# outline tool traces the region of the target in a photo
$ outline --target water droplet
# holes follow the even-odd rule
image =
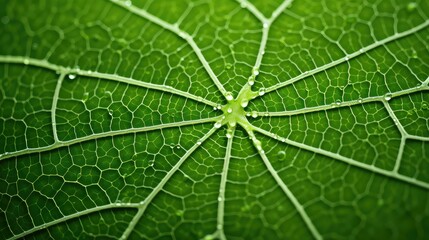
[[[218,224],[217,227],[218,230],[221,230],[222,229],[222,225],[220,224]]]
[[[30,59],[25,58],[23,61],[24,64],[27,65],[30,63],[29,60]]]
[[[112,110],[108,110],[108,114],[111,116],[113,116],[113,111]]]
[[[411,58],[416,59],[418,58],[418,55],[416,50],[414,49],[412,49],[411,56]]]
[[[111,97],[112,93],[113,92],[107,91],[104,92],[104,97]]]
[[[221,105],[217,105],[217,109],[220,110],[222,108]]]
[[[421,109],[424,110],[429,110],[429,104],[427,102],[423,102],[421,106]]]
[[[131,6],[132,4],[133,3],[129,0],[125,1],[125,3],[126,6]]]
[[[217,121],[214,125],[215,128],[219,129],[222,125],[221,121]]]
[[[228,129],[226,135],[226,137],[229,138],[227,139],[232,138],[232,129]]]
[[[258,68],[254,68],[252,72],[254,76],[260,75],[259,74],[259,69]]]
[[[247,3],[246,0],[245,0],[241,2],[240,5],[242,8],[246,8],[247,7]]]
[[[414,11],[417,7],[417,3],[413,2],[409,2],[411,3],[408,3],[407,8],[407,10],[411,12],[412,11]]]
[[[241,107],[242,107],[244,108],[248,106],[248,101],[245,100],[241,102]]]
[[[358,103],[362,103],[363,101],[362,97],[361,99],[360,97],[358,100]]]
[[[251,115],[254,119],[255,118],[258,116],[258,113],[255,111],[252,111]]]
[[[358,51],[361,53],[365,52],[364,51],[364,49],[362,48]]]
[[[258,96],[263,96],[265,93],[265,89],[264,88],[260,88],[258,94],[260,95]]]
[[[231,121],[227,123],[229,124],[228,125],[231,127],[235,127],[236,125],[236,121]]]
[[[86,92],[83,94],[82,101],[85,102],[87,101],[89,97],[89,93],[87,92]]]
[[[201,145],[202,143],[201,139],[200,141],[199,139],[197,142],[197,145]]]
[[[263,28],[268,28],[269,25],[268,22],[264,22],[263,24]]]
[[[339,106],[341,105],[341,100],[337,99],[335,103],[338,107]]]
[[[76,78],[76,75],[72,74],[69,74],[68,77],[71,81],[72,80]]]
[[[214,109],[212,110],[215,110],[216,112],[217,108],[216,106],[212,108]]]
[[[177,217],[178,215],[179,217],[183,216],[184,212],[183,210],[178,210],[175,212]]]
[[[232,93],[230,92],[226,92],[226,94],[225,95],[227,100],[230,101],[234,99]]]
[[[385,93],[384,100],[388,101],[391,100],[392,96],[392,94],[391,93],[387,93],[386,95]]]
[[[279,151],[277,154],[277,155],[280,160],[284,160],[284,159],[286,155],[285,151]]]
[[[226,69],[228,69],[228,70],[232,68],[232,64],[228,63],[227,65],[226,63]]]
[[[233,112],[232,108],[228,108],[227,111],[228,113],[232,113]]]
[[[348,61],[349,59],[350,58],[346,56],[344,59],[346,60],[344,61]]]
[[[222,201],[222,197],[219,196],[217,200],[220,201]]]
[[[253,75],[249,77],[248,80],[248,84],[251,86],[253,86],[255,82],[255,79]]]
[[[246,116],[248,117],[252,115],[248,112],[246,112]]]

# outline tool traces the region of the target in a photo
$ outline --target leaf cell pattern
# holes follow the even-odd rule
[[[422,239],[429,234],[429,1],[372,0],[358,1],[260,0],[147,0],[64,1],[54,0],[22,1],[0,0],[0,161],[0,234],[7,239],[279,239]]]

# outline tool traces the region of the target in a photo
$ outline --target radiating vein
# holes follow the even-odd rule
[[[341,161],[354,166],[382,175],[408,183],[412,185],[418,186],[429,190],[429,183],[424,182],[416,179],[399,174],[393,171],[389,171],[384,169],[382,169],[373,165],[369,165],[341,155],[336,153],[331,152],[305,144],[293,141],[289,139],[278,136],[274,137],[275,134],[255,126],[253,126],[252,129],[271,138],[288,144],[311,152],[329,157],[336,160]]]
[[[303,108],[295,110],[282,111],[276,112],[257,112],[257,116],[268,116],[272,117],[285,116],[290,116],[309,113],[314,112],[322,111],[336,108],[353,106],[373,102],[385,102],[385,96],[372,96],[374,97],[369,97],[356,100],[346,101],[339,103],[335,103],[331,104],[312,107]],[[429,91],[429,86],[425,85],[421,85],[416,87],[390,93],[392,98],[398,97],[404,95],[422,91]]]
[[[157,194],[162,190],[164,186],[173,175],[180,167],[187,158],[199,147],[218,129],[213,126],[199,141],[199,142],[194,144],[179,160],[173,167],[172,169],[167,172],[167,173],[157,186],[153,190],[148,196],[147,198],[140,203],[139,209],[137,213],[132,220],[127,228],[124,232],[120,239],[127,239],[131,233],[134,229],[136,224],[139,222],[147,207],[152,201]]]
[[[272,14],[271,18],[266,18],[254,5],[249,2],[245,0],[237,0],[241,5],[246,7],[253,15],[261,21],[262,25],[262,36],[257,56],[256,61],[254,65],[251,78],[255,78],[257,74],[254,73],[259,71],[259,70],[265,50],[268,39],[268,35],[272,24],[277,18],[284,10],[286,8],[291,4],[293,0],[287,0],[282,3]]]
[[[67,221],[73,219],[88,215],[92,213],[110,209],[121,208],[136,208],[140,205],[139,204],[131,203],[113,203],[105,205],[91,208],[68,215],[44,224],[33,227],[33,228],[18,234],[14,235],[10,240],[13,240],[25,237],[32,233],[36,232],[40,230],[48,228]]]
[[[179,90],[167,85],[162,85],[150,83],[145,82],[121,76],[114,74],[101,73],[99,72],[83,70],[75,68],[65,67],[51,63],[45,60],[24,57],[22,56],[10,56],[0,55],[0,63],[15,63],[28,65],[35,66],[55,71],[55,72],[75,74],[82,76],[97,78],[125,83],[130,85],[137,86],[160,91],[167,92],[180,96],[194,100],[211,106],[216,107],[218,104],[199,96],[197,96],[187,92]]]
[[[322,237],[314,225],[306,212],[304,208],[280,177],[277,172],[273,167],[270,162],[261,146],[259,141],[251,131],[247,133],[249,133],[255,147],[262,159],[264,163],[268,170],[285,194],[290,200],[296,209],[312,234],[315,239],[323,239]]]
[[[51,114],[52,128],[54,140],[55,142],[59,142],[57,131],[56,122],[56,113],[57,105],[59,97],[60,90],[62,86],[62,83],[66,74],[65,72],[62,72],[59,77],[57,83],[54,93],[51,109]]]
[[[307,77],[312,76],[327,69],[331,68],[340,64],[348,61],[353,58],[355,58],[370,51],[371,50],[384,45],[388,43],[393,41],[415,33],[429,26],[429,20],[426,20],[425,22],[414,27],[406,31],[401,32],[376,42],[344,57],[345,58],[338,59],[327,64],[316,68],[312,70],[305,72],[297,76],[285,81],[266,88],[266,93],[273,91],[291,84],[301,80]]]
[[[186,40],[193,50],[209,75],[214,83],[222,94],[226,97],[227,96],[227,92],[223,86],[220,82],[210,66],[208,62],[203,55],[201,50],[195,42],[192,36],[187,33],[183,31],[176,25],[171,24],[151,14],[143,9],[137,7],[132,5],[128,5],[123,2],[113,0],[109,0],[112,2],[147,20],[169,31],[174,33],[185,40]]]
[[[221,240],[226,240],[226,237],[224,231],[224,215],[225,197],[226,185],[229,166],[231,155],[233,139],[234,139],[235,128],[232,128],[231,136],[229,137],[228,138],[224,163],[221,176],[221,180],[219,190],[218,204],[217,219],[217,234]]]
[[[212,117],[214,118],[209,118],[194,120],[190,120],[178,122],[168,123],[150,126],[138,128],[133,128],[121,130],[110,131],[108,132],[98,133],[82,137],[67,141],[58,141],[51,145],[43,147],[35,148],[29,148],[17,151],[0,154],[0,161],[8,158],[20,156],[33,153],[40,153],[45,152],[67,146],[92,140],[94,140],[106,137],[113,137],[113,136],[129,134],[157,130],[168,128],[185,126],[213,122],[217,122],[220,118],[218,117]]]

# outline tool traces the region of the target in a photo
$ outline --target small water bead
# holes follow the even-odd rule
[[[227,111],[228,113],[232,113],[233,112],[232,108],[228,108]]]
[[[217,121],[214,125],[215,128],[219,129],[222,125],[221,121]]]
[[[129,7],[130,5],[131,7],[132,3],[130,0],[126,0],[128,1],[125,1],[125,5]]]
[[[196,144],[199,145],[203,144],[202,143],[201,139],[200,141],[199,139]]]
[[[183,210],[176,210],[175,214],[176,212],[176,216],[180,216],[179,217],[183,216],[184,212]]]
[[[250,76],[248,79],[248,84],[251,86],[253,86],[255,82],[255,80],[254,76]]]
[[[226,135],[226,137],[229,138],[227,139],[232,138],[233,134],[233,130],[232,129],[228,129]]]
[[[269,25],[268,22],[264,22],[263,24],[263,28],[268,28]]]
[[[86,92],[83,94],[82,101],[85,102],[87,101],[89,97],[89,93],[87,92]]]
[[[408,3],[407,8],[407,10],[411,12],[412,11],[414,11],[417,7],[417,3],[413,2],[409,2],[411,3]]]
[[[26,66],[27,65],[30,63],[29,59],[25,58],[23,62]]]
[[[246,8],[247,7],[247,3],[246,0],[243,1],[242,0],[240,4],[241,8]]]
[[[358,100],[358,103],[362,103],[363,101],[362,97],[361,99],[360,97]]]
[[[258,113],[256,111],[252,111],[251,116],[254,118],[258,117]]]
[[[248,112],[246,112],[246,116],[249,117],[252,115]]]
[[[232,93],[230,92],[226,92],[225,96],[228,101],[232,101],[234,99]]]
[[[248,106],[248,101],[244,100],[245,101],[242,101],[240,105],[242,105],[240,106],[244,108]]]
[[[69,74],[68,77],[71,81],[72,80],[76,78],[76,75],[72,74]]]
[[[220,201],[222,201],[222,197],[219,196],[217,200]]]
[[[258,68],[254,68],[252,72],[254,76],[260,75],[259,74],[259,69]]]
[[[259,96],[263,96],[265,93],[265,88],[260,88],[258,92]]]
[[[339,100],[336,100],[335,104],[338,106],[342,105],[341,104],[341,100],[337,99]]]
[[[284,159],[286,155],[285,151],[279,151],[277,154],[277,155],[280,160],[284,160]]]
[[[392,94],[391,93],[387,93],[386,95],[385,93],[384,100],[388,101],[392,99]]]
[[[226,63],[226,69],[228,69],[228,70],[232,68],[232,64],[228,63],[227,65]]]
[[[229,124],[228,125],[231,127],[235,127],[237,123],[235,121],[231,121],[227,123]]]

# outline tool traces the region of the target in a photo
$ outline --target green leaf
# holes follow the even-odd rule
[[[200,0],[132,0],[63,1],[59,0],[0,0],[0,174],[0,235],[7,239],[301,239],[425,239],[429,231],[429,1],[377,0],[336,1],[286,0]]]

